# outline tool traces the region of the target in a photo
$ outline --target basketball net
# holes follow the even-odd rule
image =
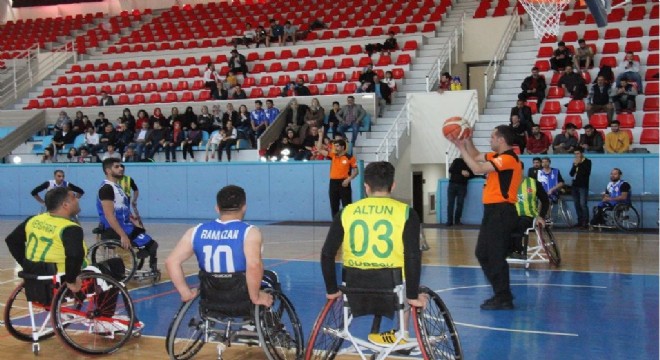
[[[535,38],[540,39],[547,36],[556,36],[559,34],[560,22],[560,18],[564,8],[568,5],[570,0],[519,0],[530,17],[533,25]]]

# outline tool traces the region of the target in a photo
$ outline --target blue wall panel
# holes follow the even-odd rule
[[[246,189],[248,201],[248,211],[246,216],[248,220],[283,221],[289,220],[302,221],[331,221],[328,194],[329,162],[296,162],[291,163],[233,163],[208,165],[204,163],[184,164],[155,164],[132,163],[126,164],[126,174],[134,178],[140,190],[138,207],[143,218],[202,219],[213,218],[216,214],[214,209],[216,192],[226,184],[236,184]],[[54,169],[63,169],[68,180],[84,189],[87,194],[81,199],[82,217],[97,217],[96,208],[97,191],[104,178],[100,164],[62,164],[49,164],[0,165],[3,175],[0,179],[0,186],[3,190],[0,205],[0,216],[22,216],[36,214],[41,207],[30,195],[30,191],[45,180],[52,179]],[[358,200],[361,176],[353,182],[354,200]]]

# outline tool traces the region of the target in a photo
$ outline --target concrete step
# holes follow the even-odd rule
[[[539,45],[539,41],[537,39],[531,38],[533,39],[515,39],[512,41],[510,46],[513,48],[513,47],[524,46],[535,46],[538,50]]]
[[[495,109],[500,108],[504,108],[509,109],[514,106],[515,106],[515,101],[507,100],[503,100],[499,101],[488,101],[487,106],[487,108]]]
[[[510,109],[512,106],[511,104],[508,108],[504,107],[500,108],[494,108],[488,107],[484,110],[484,114],[491,115],[504,115],[508,116],[510,113]]]
[[[515,103],[517,99],[517,93],[513,94],[508,94],[500,95],[492,94],[488,97],[489,102],[495,102],[506,101]]]
[[[506,58],[507,59],[523,59],[530,60],[530,65],[533,64],[536,59],[536,51],[532,52],[528,51],[524,52],[514,53],[507,53]]]
[[[495,83],[495,89],[509,89],[514,88],[519,89],[523,79],[525,78],[507,80],[503,80],[500,78],[498,78]]]
[[[417,79],[425,79],[428,72],[419,70],[412,70],[407,72],[406,72],[404,80]]]
[[[515,36],[515,40],[533,40],[537,41],[538,44],[539,40],[534,38],[534,34],[533,30],[522,30],[524,31],[519,31]]]
[[[500,73],[497,80],[500,81],[515,80],[519,82],[518,84],[519,86],[521,81],[522,82],[526,76],[525,74],[519,73],[512,73],[514,74],[508,73]]]
[[[533,66],[533,62],[531,65],[528,59],[507,59],[503,61],[502,66],[523,66],[529,69]]]
[[[534,44],[536,45],[515,46],[511,46],[508,51],[509,54],[517,53],[532,52],[535,54],[537,53],[539,47],[538,44]]]
[[[517,65],[513,66],[509,65],[508,66],[504,66],[500,69],[500,73],[503,74],[518,74],[523,76],[523,78],[528,76],[530,75],[531,67],[534,65],[526,65],[528,66],[522,65]]]
[[[516,94],[516,95],[522,91],[520,87],[500,88],[495,87],[497,88],[493,88],[492,95],[505,95]]]
[[[415,64],[433,64],[436,60],[437,53],[435,56],[431,56],[417,57],[415,60]]]

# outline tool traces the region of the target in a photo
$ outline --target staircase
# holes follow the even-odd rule
[[[384,112],[383,118],[373,119],[370,133],[362,133],[358,138],[356,147],[354,151],[358,158],[368,163],[377,160],[376,155],[377,149],[394,123],[397,116],[406,103],[406,94],[410,92],[426,92],[426,77],[436,61],[440,51],[450,38],[455,27],[460,26],[464,12],[470,17],[479,3],[465,0],[456,0],[454,4],[444,17],[439,30],[434,34],[425,33],[423,42],[419,47],[411,65],[411,70],[405,73],[405,78],[397,84],[398,90],[390,108]]]
[[[490,133],[495,126],[509,123],[509,116],[511,108],[516,104],[517,96],[521,91],[521,84],[525,77],[530,76],[530,70],[534,63],[539,46],[539,40],[534,38],[533,28],[518,31],[507,52],[506,58],[503,62],[491,94],[488,99],[484,112],[475,126],[475,131],[473,136],[474,144],[479,151],[486,152],[491,151],[489,143]]]

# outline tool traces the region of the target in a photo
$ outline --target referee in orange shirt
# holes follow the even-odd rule
[[[340,209],[340,200],[343,208],[352,203],[352,197],[351,180],[358,175],[357,162],[355,157],[347,153],[347,145],[344,139],[334,140],[333,145],[329,151],[323,150],[319,145],[318,152],[324,156],[330,157],[331,161],[329,192],[329,197],[333,219]]]
[[[508,125],[499,125],[491,132],[490,145],[493,152],[483,154],[476,149],[471,139],[453,141],[467,165],[474,173],[487,174],[486,181],[483,192],[484,212],[476,247],[475,254],[485,275],[493,288],[494,296],[486,300],[480,307],[484,310],[502,310],[513,309],[513,298],[510,287],[509,268],[506,258],[512,244],[511,234],[515,231],[518,220],[518,216],[515,206],[517,199],[517,192],[522,179],[522,168],[519,160],[512,147],[515,137],[513,130]]]

